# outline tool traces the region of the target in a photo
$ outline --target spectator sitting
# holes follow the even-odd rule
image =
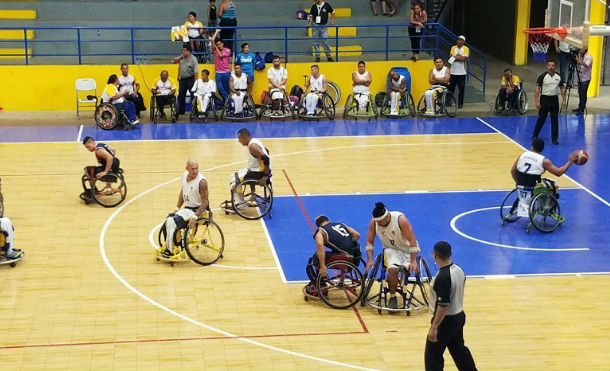
[[[212,28],[215,29],[217,25],[216,1],[217,0],[209,0],[209,5],[207,10],[208,20],[208,28]]]
[[[162,70],[160,74],[160,78],[155,81],[153,87],[151,91],[155,97],[156,103],[161,113],[161,119],[167,119],[164,110],[164,105],[169,105],[175,103],[176,83],[170,78],[167,70]]]
[[[517,75],[513,75],[511,68],[506,68],[503,73],[501,81],[501,87],[499,91],[499,111],[501,112],[505,110],[505,105],[508,100],[508,109],[515,109],[515,103],[519,88],[520,79]]]
[[[319,100],[322,95],[327,92],[327,81],[324,75],[319,73],[319,65],[311,65],[311,75],[305,84],[305,90],[310,89],[310,92],[306,94],[305,101],[305,106],[307,110],[306,115],[310,116],[314,115]]]
[[[230,63],[229,61],[231,53],[231,49],[224,47],[223,40],[217,37],[221,30],[217,28],[213,36],[214,42],[214,51],[215,71],[216,75],[215,77],[218,90],[223,100],[226,100],[229,93],[229,81],[231,74]]]
[[[202,34],[203,34],[205,28],[201,22],[197,20],[197,15],[195,11],[190,11],[188,14],[188,19],[184,24],[188,31],[189,43],[193,51],[198,52],[203,51],[203,43],[202,45],[203,38]],[[201,55],[198,55],[197,58],[200,63],[203,60]]]
[[[390,115],[398,115],[400,108],[400,101],[403,96],[407,90],[406,84],[406,80],[405,76],[399,74],[395,71],[391,69],[389,76],[389,83],[390,90],[388,93],[390,96]]]
[[[372,76],[366,69],[366,63],[362,60],[358,62],[358,70],[353,72],[352,74],[353,90],[354,98],[358,103],[358,110],[366,110],[368,104],[370,91],[370,85],[372,82]]]
[[[215,81],[209,79],[209,70],[203,69],[201,72],[201,79],[196,80],[191,90],[196,98],[198,103],[199,111],[202,113],[206,112],[209,104],[215,104],[213,97],[215,96],[216,90],[216,85]]]
[[[249,78],[252,84],[254,81],[254,68],[255,58],[254,54],[250,52],[250,48],[248,43],[242,43],[241,46],[241,52],[236,55],[235,64],[240,64],[243,71]]]
[[[144,106],[143,97],[139,92],[140,86],[133,76],[129,74],[129,68],[128,64],[124,63],[120,67],[121,71],[121,75],[119,77],[119,91],[124,94],[125,99],[134,103],[135,107],[136,117],[140,119],[140,111],[146,111],[146,107]]]
[[[234,72],[231,76],[229,81],[229,85],[232,99],[234,104],[234,113],[236,117],[243,116],[244,99],[247,95],[251,95],[251,90],[252,84],[249,76],[242,71],[242,66],[236,63],[234,67]]]
[[[434,63],[435,67],[430,70],[429,75],[429,82],[432,86],[425,92],[426,110],[425,114],[430,115],[435,114],[434,96],[441,93],[448,87],[450,79],[450,69],[444,65],[444,60],[439,56],[434,57]]]
[[[113,104],[116,108],[125,112],[131,125],[134,126],[140,121],[136,119],[135,109],[135,104],[131,101],[125,100],[124,96],[127,94],[125,92],[121,93],[118,88],[119,84],[119,80],[116,74],[113,74],[108,77],[107,85],[103,92],[102,97],[102,103],[109,103]]]
[[[286,84],[288,77],[288,72],[285,68],[281,66],[280,57],[274,54],[273,61],[273,66],[268,69],[267,72],[269,95],[273,101],[272,110],[276,111],[281,108],[283,108],[282,102],[286,89]]]

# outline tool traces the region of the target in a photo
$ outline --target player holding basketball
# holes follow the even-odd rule
[[[183,229],[187,227],[187,220],[189,228],[193,228],[197,219],[203,216],[209,210],[208,189],[208,181],[199,171],[199,165],[197,160],[193,159],[189,159],[186,164],[186,168],[181,177],[181,188],[174,213],[169,214],[166,223],[167,232],[166,237],[165,249],[162,253],[163,258],[169,258],[173,256],[173,237],[177,228]],[[185,208],[180,209],[184,204]]]
[[[558,177],[564,174],[576,159],[574,153],[570,154],[568,160],[563,166],[559,167],[553,164],[551,160],[545,157],[541,154],[544,148],[545,144],[543,140],[539,138],[535,138],[532,143],[530,150],[523,153],[516,159],[511,169],[511,177],[515,180],[516,184],[521,186],[532,187],[541,182],[541,176],[546,170]]]
[[[418,269],[416,261],[416,257],[420,250],[416,237],[408,220],[404,214],[398,211],[388,211],[383,203],[377,202],[372,213],[373,217],[369,224],[366,245],[367,259],[366,272],[372,267],[374,262],[373,257],[374,244],[375,236],[378,236],[382,243],[384,256],[384,262],[388,271],[388,283],[390,295],[390,299],[388,305],[390,309],[397,309],[397,302],[396,293],[398,282],[398,273],[400,267],[404,267],[413,273],[417,273]]]
[[[111,171],[115,173],[119,171],[120,160],[116,156],[116,151],[109,146],[103,143],[97,143],[91,136],[86,136],[83,140],[83,144],[90,152],[94,152],[96,159],[100,166],[88,166],[84,168],[85,177],[89,178],[89,184],[92,188],[93,186],[94,179],[99,179],[106,175]],[[83,181],[83,187],[84,191],[79,197],[86,202],[91,201],[90,188],[85,187],[87,182]]]

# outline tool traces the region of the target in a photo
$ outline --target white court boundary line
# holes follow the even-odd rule
[[[471,214],[482,211],[492,210],[496,210],[501,208],[501,206],[495,206],[493,207],[489,207],[470,210],[459,214],[453,217],[450,223],[450,225],[454,232],[463,237],[471,240],[477,242],[488,245],[504,248],[520,250],[537,251],[554,252],[577,251],[588,251],[590,248],[560,248],[556,249],[546,248],[539,248],[525,247],[496,243],[480,239],[467,234],[463,232],[456,226],[456,222],[462,217]]]
[[[610,203],[577,181],[565,173],[563,176],[567,178],[573,182],[584,190],[595,198],[597,199],[610,208]],[[499,134],[500,134],[526,151],[527,149],[516,141],[497,129],[497,128],[478,117],[475,118],[478,120]]]
[[[81,124],[79,128],[76,140],[76,142],[80,142],[81,140],[81,138],[83,130],[83,125]]]

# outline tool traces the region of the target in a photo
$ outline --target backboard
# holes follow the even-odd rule
[[[565,39],[556,34],[549,35],[556,39],[562,40],[577,48],[588,46],[589,40],[589,36],[599,35],[604,36],[610,35],[610,26],[602,25],[591,25],[589,16],[590,2],[595,1],[606,3],[608,0],[548,0],[548,5],[545,17],[545,27],[567,27],[567,35]]]

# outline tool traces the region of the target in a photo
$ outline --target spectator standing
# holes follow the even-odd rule
[[[192,50],[189,44],[183,46],[182,50],[182,54],[178,61],[179,66],[178,71],[179,88],[178,103],[178,115],[185,114],[185,100],[187,91],[191,90],[196,79],[197,79],[199,66],[195,57],[191,54]]]
[[[208,22],[208,28],[212,28],[215,29],[217,25],[217,17],[216,4],[216,0],[209,0],[209,5],[207,10]]]
[[[384,0],[380,0],[382,13],[384,16],[389,14],[386,11],[386,1]],[[371,6],[373,14],[373,15],[377,16],[378,14],[376,6],[376,0],[371,0]]]
[[[431,284],[432,288],[431,292],[433,300],[429,302],[434,305],[434,312],[426,342],[425,353],[425,371],[442,371],[444,367],[444,351],[448,348],[456,366],[461,371],[477,371],[471,352],[465,345],[463,331],[466,318],[463,308],[464,289],[466,278],[465,274],[461,267],[451,261],[451,246],[446,241],[439,241],[434,246],[432,255],[439,269]]]
[[[197,20],[197,13],[191,10],[188,14],[188,18],[184,25],[186,27],[189,39],[189,43],[192,50],[196,52],[201,52],[203,49],[203,45],[202,43],[204,38],[202,35],[204,31],[204,27],[202,23]],[[199,62],[202,62],[202,56],[198,56],[197,58]]]
[[[327,25],[330,15],[330,25],[334,25],[335,15],[334,10],[331,5],[321,0],[314,0],[314,5],[312,5],[308,19],[308,27],[312,27],[312,34],[314,41],[315,62],[320,62],[320,44],[321,42],[328,62],[333,62],[328,41],[328,32]]]
[[[427,14],[423,7],[422,3],[420,2],[414,4],[412,9],[410,13],[410,24],[408,28],[409,37],[411,42],[411,47],[413,54],[410,60],[416,61],[418,60],[421,47],[421,42],[425,27],[425,23],[427,22]]]
[[[569,66],[571,58],[570,49],[570,45],[564,41],[554,40],[555,49],[558,54],[560,63],[560,76],[562,81],[566,82],[567,73]]]
[[[546,67],[546,71],[538,77],[535,90],[535,103],[536,107],[539,111],[538,117],[533,134],[533,139],[537,138],[545,122],[547,116],[550,112],[551,118],[551,135],[553,144],[558,144],[558,121],[559,105],[558,96],[561,92],[562,98],[562,108],[566,107],[566,92],[563,80],[559,74],[555,73],[555,61],[547,61]]]
[[[572,111],[578,114],[583,114],[586,109],[587,97],[587,93],[591,78],[591,73],[593,61],[592,55],[588,53],[588,48],[581,48],[577,56],[576,57],[576,61],[578,69],[579,79],[578,85],[579,103],[578,108]]]
[[[241,46],[241,52],[237,54],[235,60],[235,64],[238,64],[242,66],[242,70],[249,78],[251,83],[255,82],[254,81],[254,70],[255,58],[254,54],[250,52],[250,48],[248,43],[242,43]]]
[[[217,9],[217,15],[220,19],[219,25],[222,29],[222,27],[237,27],[237,15],[236,10],[234,5],[234,1],[230,0],[222,0],[222,2]],[[223,28],[220,33],[220,37],[223,41],[224,45],[231,50],[233,50],[233,41],[235,29],[233,28]]]
[[[454,94],[456,86],[459,88],[458,103],[458,108],[461,109],[463,108],[465,85],[467,72],[466,63],[469,57],[469,48],[463,44],[465,44],[465,36],[461,35],[457,37],[456,45],[451,47],[449,62],[451,65],[451,70],[449,90]]]
[[[215,73],[215,78],[218,91],[224,101],[229,94],[229,81],[231,74],[230,60],[231,51],[229,48],[225,47],[222,39],[217,37],[219,33],[222,34],[222,30],[217,29],[213,37],[214,41],[214,51]]]

